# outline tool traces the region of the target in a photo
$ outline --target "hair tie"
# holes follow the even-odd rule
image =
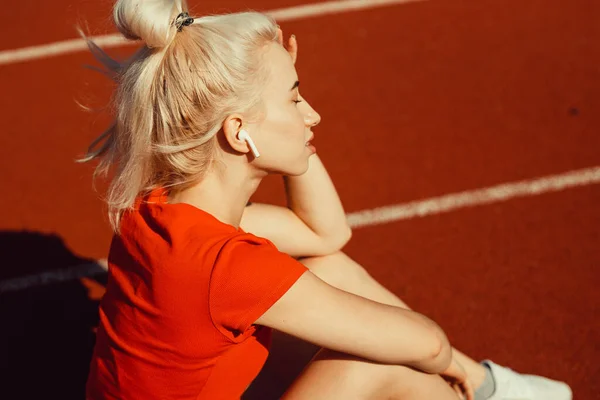
[[[192,24],[194,22],[194,18],[190,17],[188,13],[189,12],[181,12],[176,18],[174,24],[177,28],[177,32],[181,32],[184,26],[188,26]]]

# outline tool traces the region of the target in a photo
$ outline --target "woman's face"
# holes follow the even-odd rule
[[[259,123],[249,126],[248,130],[261,156],[252,162],[260,169],[275,173],[281,173],[287,175],[301,175],[308,169],[308,158],[315,153],[315,148],[307,144],[314,137],[310,128],[320,122],[320,116],[299,94],[299,80],[291,58],[287,51],[280,44],[270,43],[264,55],[264,59],[270,71],[268,79],[263,91],[264,114]]]

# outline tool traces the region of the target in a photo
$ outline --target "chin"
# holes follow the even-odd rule
[[[285,169],[283,173],[284,175],[291,176],[298,176],[302,175],[307,172],[309,167],[308,158],[307,158],[301,162],[297,163],[294,165],[288,165]]]
[[[300,176],[307,172],[308,170],[308,166],[307,164],[306,168],[298,169],[293,170],[284,172],[283,174],[289,176]]]

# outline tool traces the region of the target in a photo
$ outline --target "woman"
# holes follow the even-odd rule
[[[419,313],[356,296],[325,283],[300,262],[279,251],[270,241],[245,232],[240,225],[245,206],[264,176],[273,173],[296,176],[306,173],[313,152],[311,127],[321,118],[298,94],[298,78],[291,59],[280,43],[276,23],[262,14],[247,13],[192,19],[181,1],[118,0],[114,12],[116,24],[126,37],[143,40],[147,45],[124,65],[117,65],[91,44],[91,48],[114,72],[118,84],[115,96],[116,123],[92,145],[85,160],[100,158],[99,172],[113,171],[107,199],[110,220],[115,232],[109,255],[109,281],[100,309],[100,323],[87,386],[88,399],[238,399],[260,371],[267,355],[272,328],[325,348],[285,393],[285,399],[456,398],[460,392],[473,399],[471,386],[440,327]]]
[[[241,223],[243,229],[270,240],[282,251],[297,258],[322,280],[333,286],[378,302],[404,308],[409,308],[403,301],[372,278],[364,268],[341,251],[350,238],[351,234],[339,196],[323,164],[316,154],[310,158],[308,171],[300,176],[283,176],[288,202],[288,208],[264,204],[253,204],[245,209]],[[475,389],[475,400],[517,399],[532,400],[543,400],[547,399],[568,400],[572,398],[571,390],[566,384],[531,375],[521,375],[489,360],[479,363],[453,348],[453,355],[465,369],[470,382]],[[262,400],[265,392],[278,393],[277,383],[287,381],[295,377],[318,349],[314,346],[308,346],[291,337],[280,335],[276,333],[275,354],[271,355],[265,368],[250,394],[260,391]],[[295,64],[298,48],[296,38],[292,35],[289,42],[290,55]],[[295,363],[290,364],[290,353],[294,353]]]

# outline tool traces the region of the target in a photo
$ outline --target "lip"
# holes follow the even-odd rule
[[[306,147],[312,154],[316,153],[316,148],[315,146],[311,144],[311,142],[314,138],[315,137],[314,133],[311,132],[311,136],[309,138],[306,143]]]

